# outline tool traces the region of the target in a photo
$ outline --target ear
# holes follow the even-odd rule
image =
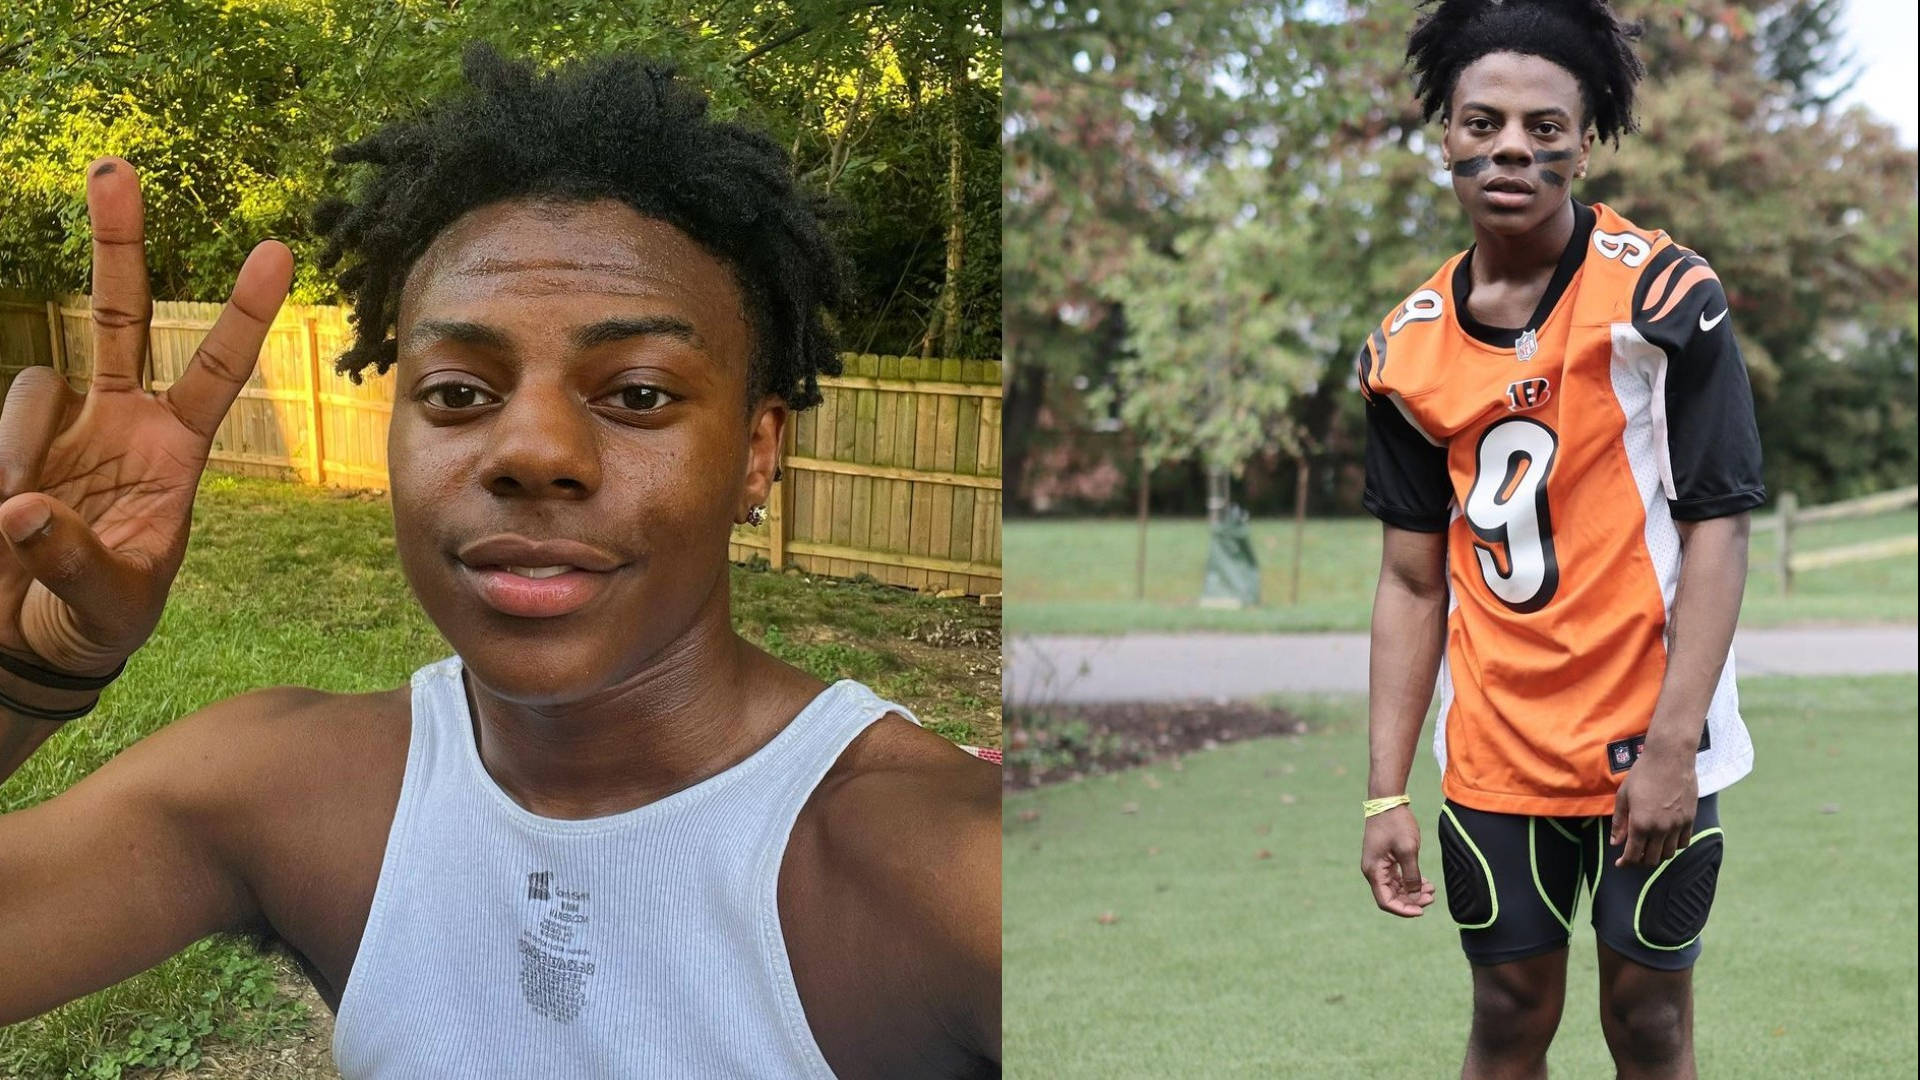
[[[1591,150],[1596,138],[1595,129],[1590,125],[1583,130],[1580,148],[1575,160],[1573,172],[1576,178],[1584,178],[1587,171]]]
[[[774,395],[768,395],[754,409],[749,422],[749,445],[743,487],[743,505],[736,508],[735,521],[743,524],[751,508],[765,505],[772,495],[775,473],[779,469],[784,430],[791,411],[784,400]]]
[[[1441,122],[1442,128],[1441,157],[1442,155],[1442,169],[1450,170],[1450,154],[1446,146],[1446,141],[1450,134],[1450,119],[1445,113],[1445,106],[1443,106],[1443,113]]]

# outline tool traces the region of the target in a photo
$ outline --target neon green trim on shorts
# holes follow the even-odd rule
[[[1499,898],[1497,888],[1489,865],[1477,845],[1449,806],[1442,804],[1442,813],[1452,821],[1456,830],[1472,852],[1482,869],[1492,903],[1492,913],[1486,921],[1478,924],[1459,924],[1461,929],[1471,930],[1488,928],[1497,920],[1499,912]]]
[[[1535,825],[1539,818],[1531,816],[1528,819],[1528,836],[1529,860],[1533,882],[1537,893],[1556,918],[1570,934],[1573,912],[1569,911],[1567,915],[1562,916],[1558,908],[1546,893],[1540,879],[1538,871]]]
[[[1636,901],[1633,918],[1633,925],[1636,937],[1642,945],[1650,949],[1662,951],[1681,951],[1691,946],[1699,939],[1699,935],[1682,944],[1673,946],[1662,946],[1651,943],[1643,936],[1640,929],[1642,905],[1649,890],[1660,875],[1679,858],[1681,853],[1703,838],[1717,834],[1724,836],[1722,827],[1715,826],[1693,836],[1687,846],[1659,866],[1643,885]]]
[[[1563,836],[1568,840],[1577,844],[1581,843],[1579,838],[1559,823],[1559,819],[1552,817],[1548,817],[1544,819]]]

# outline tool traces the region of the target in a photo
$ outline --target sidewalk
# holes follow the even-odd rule
[[[1281,693],[1364,693],[1367,687],[1368,637],[1358,633],[1268,634],[1195,634],[1118,635],[1113,637],[1019,636],[1007,640],[1003,663],[1003,699],[1007,704],[1246,699]],[[1919,672],[1920,628],[1907,626],[1751,629],[1736,632],[1734,652],[1740,676],[1897,674]]]

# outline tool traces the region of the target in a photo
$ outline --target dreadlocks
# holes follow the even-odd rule
[[[1637,128],[1632,112],[1635,85],[1646,72],[1632,45],[1642,32],[1641,25],[1621,20],[1603,0],[1433,0],[1422,0],[1421,7],[1430,9],[1417,22],[1408,39],[1407,58],[1411,64],[1425,120],[1445,113],[1460,72],[1487,54],[1505,52],[1539,56],[1568,70],[1580,85],[1586,116],[1600,140],[1618,142],[1618,134]]]
[[[842,298],[842,274],[815,202],[795,187],[784,150],[762,134],[708,117],[706,96],[676,78],[672,68],[627,55],[604,56],[543,73],[476,43],[462,57],[468,92],[335,151],[334,161],[373,166],[353,200],[330,199],[317,206],[314,223],[326,240],[321,266],[348,261],[338,280],[351,297],[356,340],[335,366],[358,381],[366,367],[383,374],[396,360],[395,328],[402,289],[412,266],[437,236],[463,214],[490,203],[520,197],[571,202],[610,198],[679,229],[732,270],[744,295],[754,336],[748,403],[770,392],[800,410],[820,402],[817,376],[840,373],[838,353],[823,313]]]

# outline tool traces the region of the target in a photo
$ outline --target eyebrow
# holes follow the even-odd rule
[[[569,336],[576,347],[583,349],[639,337],[665,336],[704,349],[704,343],[689,322],[673,316],[606,318],[575,330]],[[439,320],[424,320],[416,324],[408,336],[409,344],[417,348],[438,341],[447,341],[502,350],[510,349],[509,337],[494,328],[474,322]]]
[[[1531,110],[1523,114],[1527,117],[1534,118],[1553,116],[1568,117],[1572,116],[1565,109],[1556,106]],[[1477,110],[1496,115],[1503,115],[1503,110],[1491,105],[1477,102],[1466,102],[1461,107],[1462,111],[1471,110]]]

